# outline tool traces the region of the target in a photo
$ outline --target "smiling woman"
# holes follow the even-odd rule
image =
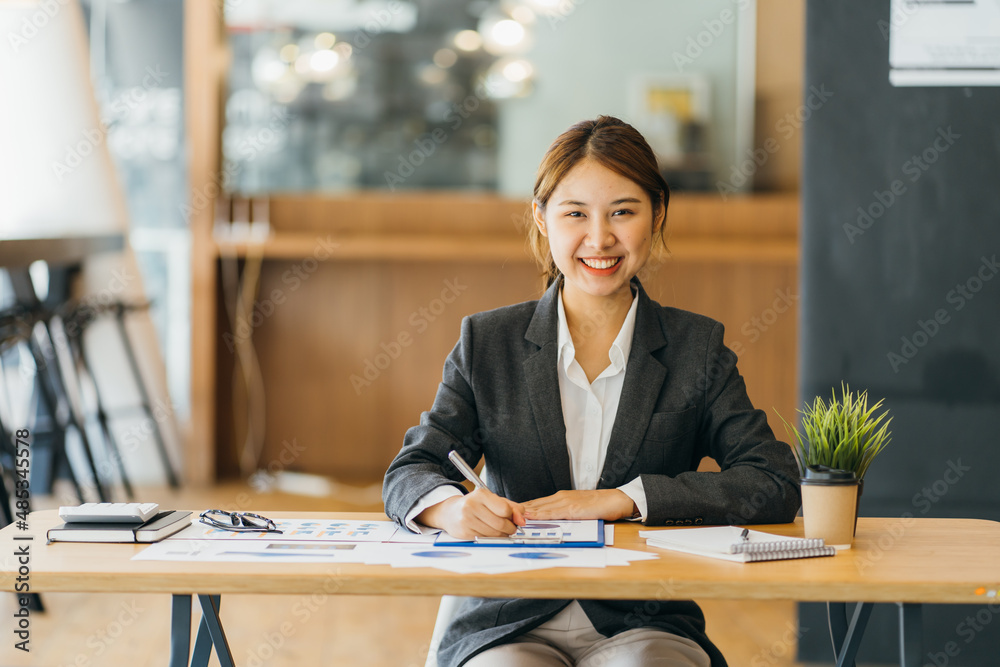
[[[634,224],[638,219],[640,228],[652,227],[651,238],[663,245],[666,209],[669,201],[669,189],[658,169],[655,155],[642,137],[629,126],[614,118],[602,117],[595,121],[581,122],[569,129],[555,141],[546,153],[539,168],[533,194],[532,211],[535,225],[528,228],[529,244],[537,260],[544,266],[547,285],[551,285],[561,270],[553,258],[545,229],[546,210],[554,195],[560,214],[569,217],[585,216],[586,200],[596,205],[595,192],[587,189],[599,181],[616,193],[606,193],[606,205],[617,206],[630,203],[632,208],[624,207],[614,210],[613,215],[624,215]],[[647,246],[642,262],[647,261],[651,245]]]
[[[405,435],[403,447],[387,471],[383,491],[387,515],[415,533],[438,527],[461,539],[507,535],[528,520],[568,519],[640,520],[653,525],[678,525],[785,522],[793,519],[800,502],[795,463],[788,446],[775,440],[762,411],[754,410],[719,321],[652,302],[636,277],[662,239],[669,195],[650,146],[634,128],[616,118],[604,116],[575,124],[550,146],[537,175],[529,232],[549,284],[543,298],[465,317],[459,342],[448,357],[434,406]],[[704,616],[694,601],[659,602],[655,613],[636,626],[633,601],[561,600],[498,600],[470,598],[462,605],[441,641],[438,664],[483,667],[530,664],[632,666],[666,658],[677,665],[722,667],[727,661],[704,633]],[[459,483],[463,476],[446,458],[453,449],[473,465],[486,458],[486,487],[466,493]],[[718,462],[721,472],[697,472],[698,463],[707,455]],[[771,499],[761,506],[747,507],[740,500],[757,495]]]

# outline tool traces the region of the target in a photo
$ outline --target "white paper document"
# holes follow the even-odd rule
[[[434,545],[436,534],[418,535],[399,528],[392,522],[332,521],[293,520],[276,521],[283,533],[241,533],[214,529],[197,522],[174,536],[150,545],[132,559],[190,562],[354,563],[389,565],[393,567],[431,567],[458,573],[502,573],[561,567],[599,568],[628,565],[632,561],[658,558],[657,554],[608,547],[598,548],[493,547],[489,548]],[[605,535],[607,542],[613,540],[613,526],[606,526]]]
[[[605,534],[602,528],[603,520],[552,520],[550,521],[527,521],[523,527],[519,527],[516,533],[508,538],[479,538],[475,540],[477,546],[494,546],[509,543],[513,545],[519,543],[532,544],[532,547],[549,542],[560,548],[587,547],[603,546]],[[468,539],[456,538],[442,531],[436,539],[436,545],[473,546]]]
[[[201,522],[196,518],[190,526],[176,534],[171,539],[212,540],[251,542],[296,541],[300,542],[309,541],[327,542],[331,541],[348,542],[384,542],[392,539],[398,528],[394,522],[388,521],[278,519],[274,522],[281,533],[267,532],[240,532],[211,527]]]
[[[266,562],[299,563],[333,562],[342,563],[364,563],[368,553],[378,543],[316,542],[300,542],[278,541],[266,542],[177,540],[167,539],[151,545],[135,556],[132,560],[146,560],[192,562]]]

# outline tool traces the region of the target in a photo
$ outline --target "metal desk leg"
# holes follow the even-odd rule
[[[191,608],[192,604],[191,595],[173,594],[172,599],[170,657],[169,667],[187,667],[189,663]]]
[[[835,661],[838,658],[848,632],[847,607],[846,603],[840,602],[828,602],[827,607],[829,627]]]
[[[208,630],[217,654],[221,667],[235,667],[234,661],[218,615],[218,608],[219,596],[207,595],[197,595],[203,611],[203,622],[207,624]]]
[[[869,618],[873,609],[874,603],[866,602],[859,602],[856,607],[845,637],[836,655],[837,659],[836,667],[845,667],[853,665]]]
[[[195,641],[194,652],[191,659],[191,667],[207,667],[211,654],[213,645],[207,618],[203,614],[198,630]],[[214,602],[216,611],[220,610],[221,600],[221,595],[210,596]]]
[[[922,605],[913,603],[897,603],[899,610],[899,627],[900,667],[921,667],[923,651],[922,636]]]

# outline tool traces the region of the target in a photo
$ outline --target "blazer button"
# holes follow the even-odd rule
[[[694,525],[702,525],[703,523],[703,518],[699,517],[696,517],[694,521]]]
[[[664,525],[667,526],[673,526],[674,524],[674,520],[669,520],[669,519],[664,521]]]
[[[692,525],[693,523],[694,522],[690,519],[684,519],[683,521],[683,525]]]

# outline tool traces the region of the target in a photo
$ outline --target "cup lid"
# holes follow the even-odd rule
[[[803,482],[843,484],[857,483],[857,479],[854,471],[833,468],[823,465],[815,465],[806,467],[806,473]]]

